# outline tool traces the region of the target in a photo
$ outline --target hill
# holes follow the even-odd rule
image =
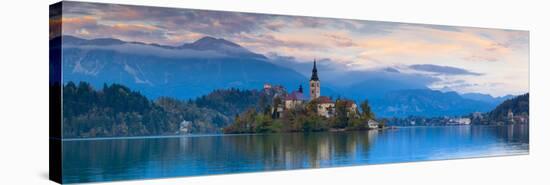
[[[232,122],[236,114],[251,109],[261,110],[260,106],[268,106],[272,97],[267,93],[253,90],[223,89],[216,90],[195,100],[184,101],[168,97],[161,97],[153,101],[140,93],[120,84],[103,85],[103,89],[96,89],[88,83],[84,82],[77,83],[69,82],[63,87],[63,138],[111,137],[171,135],[185,133],[217,133]]]
[[[500,104],[495,109],[488,113],[488,119],[493,123],[497,122],[514,123],[528,123],[529,117],[529,93],[518,96],[512,99],[507,100]]]
[[[486,94],[478,93],[464,93],[466,94],[461,94],[462,97],[468,99],[485,102],[493,105],[496,106],[509,99],[514,98],[514,96],[512,95],[507,95],[498,97],[494,97],[490,95]]]
[[[417,89],[413,90],[406,90],[392,91],[387,93],[380,99],[374,100],[372,101],[373,111],[380,117],[396,117],[419,116],[429,117],[444,116],[456,116],[465,115],[474,112],[485,112],[490,110],[494,107],[487,103],[463,98],[455,92],[444,92],[426,89]]]

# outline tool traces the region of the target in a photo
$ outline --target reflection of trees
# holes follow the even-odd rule
[[[128,139],[65,141],[63,154],[64,158],[63,168],[68,180],[80,182],[152,177],[163,177],[184,175],[214,174],[235,172],[286,169],[329,166],[336,166],[342,163],[344,159],[352,159],[364,153],[370,148],[369,131],[358,132],[318,133],[292,133],[256,135],[205,136],[199,137]]]
[[[507,126],[480,126],[403,128],[398,130],[380,131],[289,133],[254,135],[205,136],[195,137],[163,138],[133,139],[95,140],[63,141],[63,173],[69,182],[79,182],[156,177],[164,177],[188,175],[218,174],[223,173],[300,168],[347,165],[352,164],[363,164],[367,161],[377,163],[376,160],[391,160],[381,162],[393,162],[397,159],[407,160],[422,151],[427,152],[443,149],[455,149],[460,146],[479,146],[496,140],[502,142],[515,142],[528,143],[529,132],[528,125],[511,125]]]
[[[411,154],[420,155],[420,151],[428,152],[437,151],[444,148],[453,149],[460,146],[479,146],[497,140],[501,142],[516,142],[529,143],[528,125],[504,126],[421,127],[415,128],[407,128],[379,132],[375,131],[340,132],[290,133],[255,135],[204,136],[196,137],[128,139],[63,141],[63,175],[68,178],[69,182],[80,182],[174,176],[214,174],[238,172],[347,165],[352,164],[363,164],[367,161],[377,163],[376,160],[391,160],[381,162],[396,162],[395,159],[410,159]]]
[[[498,141],[504,142],[527,143],[529,142],[529,125],[503,125],[499,126],[470,126],[464,127],[468,132],[471,136],[472,139],[478,140],[482,140],[495,139]]]
[[[496,126],[496,137],[501,140],[510,142],[514,142],[529,143],[529,125],[523,124],[519,124],[517,125]]]
[[[105,179],[110,179],[115,180],[131,172],[135,176],[131,178],[137,178],[144,177],[145,173],[144,169],[138,169],[144,167],[146,162],[154,161],[159,158],[167,158],[178,152],[178,144],[177,140],[171,139],[116,139],[112,140],[97,140],[65,141],[63,144],[63,176],[70,177],[69,181],[75,181],[82,182],[95,181]],[[75,174],[79,177],[74,177]]]
[[[318,167],[330,165],[336,157],[343,158],[347,158],[355,156],[359,152],[366,152],[369,147],[369,136],[367,132],[325,133],[298,133],[276,134],[263,135],[241,136],[231,136],[224,140],[227,144],[222,145],[228,147],[226,152],[235,153],[248,159],[255,160],[262,160],[262,166],[266,169],[288,169],[308,167]]]

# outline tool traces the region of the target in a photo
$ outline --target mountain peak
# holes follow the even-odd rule
[[[211,37],[212,36],[205,36],[198,40],[197,40],[189,45],[199,49],[211,49],[218,48],[222,46],[226,46],[233,47],[241,48],[241,46],[235,43],[228,41],[224,39]]]
[[[465,93],[461,95],[461,96],[467,99],[469,99],[486,102],[489,103],[496,105],[500,104],[501,103],[506,100],[516,97],[512,95],[508,95],[497,97],[488,94],[476,93]]]
[[[250,57],[260,59],[268,59],[264,56],[253,52],[233,42],[220,38],[215,38],[210,36],[206,36],[199,39],[191,43],[187,43],[180,46],[174,46],[162,45],[153,43],[147,44],[147,43],[132,41],[134,42],[127,42],[119,39],[113,38],[104,38],[86,39],[73,36],[69,35],[64,35],[53,39],[62,39],[63,44],[70,45],[78,45],[76,46],[89,45],[103,46],[112,45],[132,44],[141,45],[146,45],[168,49],[177,49],[206,50],[215,51],[219,53],[234,57]]]
[[[118,45],[127,43],[121,40],[112,38],[104,38],[86,39],[80,38],[73,36],[67,35],[63,35],[62,38],[64,44],[81,45],[98,45],[102,46],[109,45]]]
[[[249,57],[265,59],[267,58],[261,54],[257,54],[235,43],[221,38],[217,38],[209,36],[205,36],[191,43],[184,44],[178,48],[201,50],[210,50],[234,56]]]

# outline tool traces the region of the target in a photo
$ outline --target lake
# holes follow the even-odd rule
[[[63,140],[63,183],[69,183],[139,179],[220,174],[246,172],[344,166],[449,159],[529,154],[529,125],[517,125],[515,126],[452,126],[430,127],[402,127],[398,129],[348,132],[290,133],[270,134],[224,135],[166,137],[127,138]]]

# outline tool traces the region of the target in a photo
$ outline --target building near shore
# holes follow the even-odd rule
[[[471,119],[469,118],[465,118],[459,117],[461,118],[453,118],[449,119],[448,124],[454,124],[463,125],[467,125],[471,124]]]
[[[372,119],[368,120],[367,124],[369,129],[374,129],[379,128],[380,123]]]

